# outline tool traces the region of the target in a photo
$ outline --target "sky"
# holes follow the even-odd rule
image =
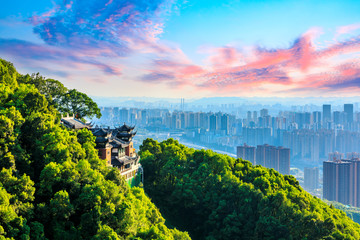
[[[69,88],[75,88],[92,96],[187,98],[214,97],[333,97],[360,96],[360,1],[337,1],[290,1],[190,0],[43,0],[39,1],[21,0],[4,1],[0,10],[0,57],[12,62],[21,74],[39,72],[45,77],[59,80]]]

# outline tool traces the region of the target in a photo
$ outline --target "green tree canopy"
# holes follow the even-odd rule
[[[319,199],[305,192],[293,176],[283,175],[272,169],[267,169],[261,166],[254,166],[248,161],[233,158],[207,150],[196,150],[188,148],[171,139],[159,143],[151,139],[146,139],[140,147],[140,153],[145,174],[144,187],[146,191],[160,209],[170,225],[189,232],[193,239],[308,239],[360,239],[360,226],[347,217],[344,212],[330,207]]]
[[[98,152],[95,148],[95,138],[89,130],[85,129],[77,131],[68,129],[59,124],[57,108],[64,107],[65,111],[77,112],[82,117],[101,114],[96,104],[87,96],[74,90],[69,91],[58,81],[44,78],[40,74],[23,76],[16,72],[12,64],[0,59],[0,239],[75,239],[153,239],[152,237],[163,239],[190,239],[188,234],[165,226],[165,221],[160,212],[140,188],[130,189],[117,168],[109,168],[103,160],[98,157]]]
[[[59,101],[59,110],[64,113],[73,113],[75,114],[77,118],[83,118],[87,116],[87,117],[91,118],[95,116],[100,119],[101,115],[100,110],[95,102],[89,97],[85,94],[77,91],[78,90],[73,89],[62,95],[60,100]]]

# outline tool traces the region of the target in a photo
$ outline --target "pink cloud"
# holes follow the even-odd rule
[[[324,48],[318,48],[314,41],[323,31],[318,28],[312,28],[300,37],[288,48],[277,49],[251,48],[245,48],[251,50],[244,50],[231,47],[225,47],[213,48],[209,51],[210,55],[206,58],[205,65],[197,65],[187,61],[179,61],[157,60],[152,65],[151,73],[157,73],[151,75],[151,81],[156,83],[156,77],[159,76],[159,81],[171,83],[175,82],[189,85],[201,90],[226,94],[245,90],[247,94],[256,93],[260,91],[270,93],[282,88],[282,94],[293,92],[303,93],[319,92],[328,93],[335,90],[346,92],[350,89],[360,88],[360,64],[358,59],[360,52],[360,37],[351,38],[345,41],[335,43]]]
[[[350,33],[359,29],[360,29],[360,23],[354,23],[356,24],[352,24],[343,26],[337,28],[336,32],[336,36],[340,36],[341,35]]]
[[[87,55],[85,51],[68,51],[70,50],[54,46],[43,45],[35,44],[30,42],[19,40],[0,39],[0,53],[6,55],[10,55],[17,58],[21,59],[29,64],[33,61],[41,61],[46,62],[47,66],[49,64],[57,65],[59,68],[54,70],[54,72],[58,71],[66,66],[70,66],[75,69],[82,70],[92,70],[97,69],[107,75],[122,76],[122,67],[117,64],[106,63],[98,60],[99,52],[97,55],[90,50]]]
[[[216,48],[211,50],[213,53],[213,55],[209,57],[208,61],[216,68],[227,67],[229,67],[236,63],[240,62],[242,57],[243,57],[239,51],[236,48],[232,47],[219,47],[221,48]]]

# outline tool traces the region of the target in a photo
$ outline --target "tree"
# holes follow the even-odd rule
[[[248,161],[236,159],[207,150],[192,150],[171,139],[159,143],[147,138],[140,147],[141,162],[145,173],[152,171],[156,174],[145,174],[144,187],[147,193],[153,200],[167,219],[168,224],[189,232],[194,239],[350,239],[360,239],[360,226],[352,221],[342,212],[330,207],[320,200],[305,192],[294,177],[281,174],[272,169],[267,169],[261,166],[254,166]],[[147,232],[151,238],[156,232],[154,228]]]
[[[95,102],[89,97],[85,94],[77,91],[78,90],[72,89],[62,96],[60,100],[59,101],[59,111],[65,113],[74,113],[78,119],[82,118],[87,117],[91,118],[95,116],[100,119],[101,115],[100,110]]]
[[[16,86],[17,84],[16,78],[18,74],[17,73],[15,68],[12,63],[6,61],[0,58],[0,83],[4,83],[5,85]]]
[[[40,93],[44,95],[48,102],[56,107],[57,107],[58,103],[61,98],[68,90],[62,83],[56,80],[52,79],[47,79],[44,77],[39,74],[41,73],[35,73],[37,74],[28,75],[30,74],[24,75],[20,75],[18,78],[18,82],[20,83],[33,85],[38,89]]]

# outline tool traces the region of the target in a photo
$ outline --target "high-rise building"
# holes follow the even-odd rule
[[[290,148],[278,147],[279,155],[279,169],[278,171],[283,174],[289,175],[290,173]]]
[[[141,124],[144,126],[146,126],[147,122],[147,111],[146,110],[142,110],[141,113]]]
[[[210,131],[214,131],[216,130],[217,122],[217,118],[215,114],[211,114],[213,115],[210,115],[209,120],[210,123],[209,126],[210,124],[209,129]]]
[[[195,116],[193,112],[190,112],[188,115],[188,120],[189,118],[188,123],[188,127],[190,128],[194,128],[195,126]]]
[[[248,111],[247,114],[247,123],[249,124],[252,120],[252,116],[251,111]]]
[[[342,161],[351,163],[351,172],[349,176],[350,178],[350,195],[351,199],[350,204],[356,207],[360,207],[360,162],[359,158],[355,158],[351,159],[347,159]]]
[[[125,108],[123,108],[119,111],[120,113],[120,122],[128,123],[129,121],[129,110]]]
[[[255,165],[256,164],[255,160],[256,150],[255,152],[255,147],[249,146],[245,144],[242,146],[238,146],[237,149],[237,158],[242,158],[242,159],[250,161],[251,163]]]
[[[200,119],[199,118],[200,124],[200,128],[207,129],[209,128],[209,118],[208,114],[201,112],[199,117]]]
[[[260,165],[265,166],[265,150],[268,145],[264,144],[266,145],[258,145],[256,149],[256,165]]]
[[[185,129],[186,127],[186,117],[184,112],[181,112],[180,115],[180,126],[181,124],[180,128]]]
[[[350,152],[346,153],[346,159],[360,159],[360,153],[356,152]]]
[[[333,114],[333,119],[335,120],[333,120],[335,124],[339,124],[343,123],[341,121],[341,112],[339,111],[334,111]]]
[[[221,130],[224,130],[226,135],[228,135],[230,131],[229,132],[230,128],[230,120],[229,115],[225,114],[221,116]]]
[[[325,123],[331,121],[331,105],[329,104],[324,104],[323,107],[323,122]]]
[[[220,130],[221,128],[221,121],[222,113],[220,112],[218,112],[214,115],[216,115],[216,130]]]
[[[258,118],[258,114],[257,111],[253,111],[253,120],[256,124]]]
[[[328,157],[329,161],[333,161],[340,160],[344,158],[344,154],[343,153],[335,152],[331,152],[328,154],[329,158]]]
[[[270,115],[268,113],[268,109],[261,109],[260,112],[260,116],[262,117]]]
[[[320,111],[316,111],[314,112],[313,113],[313,123],[320,123],[321,121],[321,112]]]
[[[262,145],[258,145],[256,151],[256,163],[257,165],[261,165],[268,168],[272,168],[278,171],[282,174],[290,174],[290,149],[288,148],[281,147],[277,147],[266,144]]]
[[[346,122],[350,124],[353,122],[353,104],[344,104],[344,111],[346,114]]]
[[[353,167],[351,162],[341,161],[340,159],[335,161],[327,161],[323,162],[323,197],[330,201],[336,201],[345,204],[353,204],[353,192],[352,185],[354,180],[353,177]]]
[[[304,186],[305,190],[310,191],[312,191],[318,188],[319,186],[319,169],[318,167],[310,168],[305,167],[304,170]]]

